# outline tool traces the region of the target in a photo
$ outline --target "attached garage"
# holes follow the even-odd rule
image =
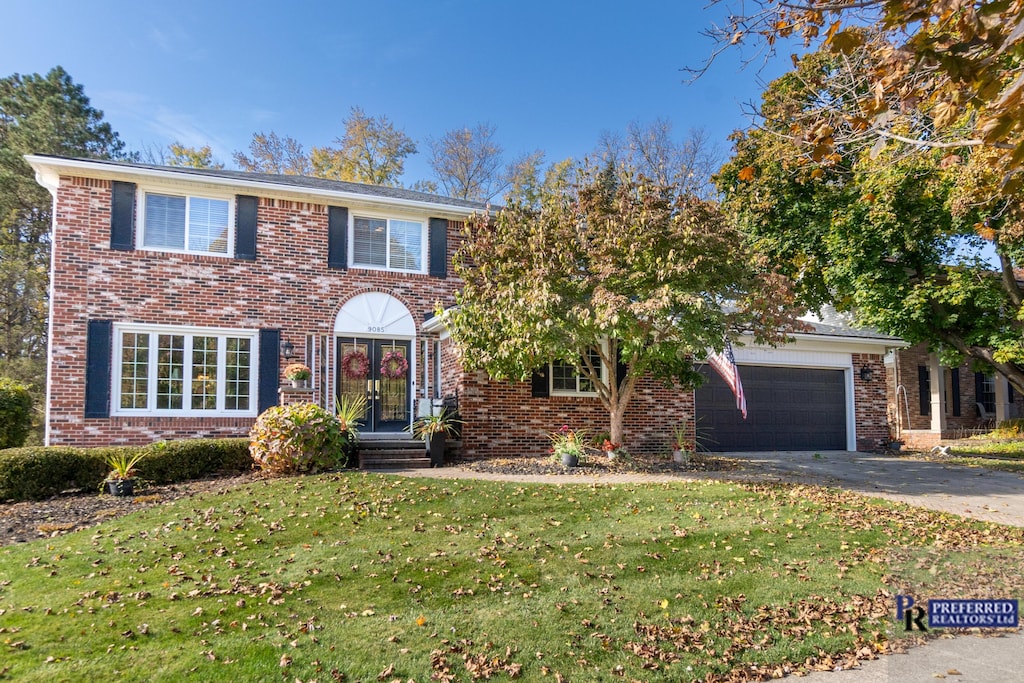
[[[712,451],[837,450],[848,449],[848,410],[846,370],[830,368],[779,367],[738,364],[748,408],[748,415],[745,421],[737,408],[733,393],[719,375],[705,365],[701,370],[706,378],[705,383],[695,391],[695,403],[698,434],[703,447]]]

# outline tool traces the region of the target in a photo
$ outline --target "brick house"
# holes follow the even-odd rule
[[[944,439],[958,438],[976,431],[993,427],[996,423],[1021,416],[1021,399],[1002,375],[974,371],[969,361],[955,368],[942,366],[936,353],[929,351],[925,343],[893,350],[886,357],[886,380],[890,419],[909,448],[929,449]]]
[[[500,383],[460,368],[456,349],[433,312],[453,304],[460,282],[451,274],[451,259],[459,245],[459,223],[484,205],[405,190],[310,178],[39,156],[27,157],[39,180],[54,196],[46,431],[47,444],[92,445],[143,443],[172,438],[245,435],[261,410],[281,402],[310,400],[330,408],[338,395],[363,394],[370,400],[363,435],[401,434],[416,416],[443,399],[456,400],[465,421],[461,450],[467,458],[544,453],[547,432],[565,423],[599,432],[607,430],[607,415],[591,391],[565,366],[555,363],[534,374],[533,382]],[[628,445],[637,452],[665,452],[673,426],[695,421],[711,447],[725,450],[870,449],[887,433],[883,356],[895,340],[839,326],[819,324],[784,348],[737,347],[751,418],[742,422],[717,376],[694,393],[643,379],[625,420]],[[314,372],[308,388],[284,387],[281,369],[289,362],[306,362]]]

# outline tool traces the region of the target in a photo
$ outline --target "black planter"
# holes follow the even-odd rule
[[[577,455],[569,453],[563,453],[561,457],[562,464],[567,467],[577,467],[579,463],[579,459]]]
[[[108,480],[106,481],[108,488],[110,494],[115,496],[126,497],[134,495],[135,479],[117,479],[115,480]]]
[[[439,433],[431,434],[427,443],[427,450],[430,457],[431,467],[442,467],[445,463],[446,434],[439,431]]]

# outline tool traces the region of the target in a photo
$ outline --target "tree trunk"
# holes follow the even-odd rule
[[[610,421],[610,440],[616,444],[624,445],[624,420],[625,406],[621,401],[616,401],[618,405],[614,405],[609,409]]]

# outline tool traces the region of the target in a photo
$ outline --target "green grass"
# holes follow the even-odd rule
[[[960,441],[954,444],[950,451],[953,455],[996,455],[1024,459],[1024,440],[1015,440],[1009,441],[1002,440],[998,441],[981,441],[977,443]]]
[[[948,461],[952,464],[975,467],[980,467],[1016,473],[1024,474],[1024,460],[1011,460],[999,458],[969,457],[955,457]]]
[[[809,661],[828,668],[830,656],[861,647],[883,647],[890,606],[884,583],[890,548],[939,549],[980,544],[1019,549],[1024,532],[809,487],[750,486],[704,483],[598,486],[419,480],[355,473],[276,480],[157,507],[59,538],[0,549],[0,678],[23,681],[274,680],[466,680],[489,673],[495,678],[595,681],[703,679],[707,674]]]

